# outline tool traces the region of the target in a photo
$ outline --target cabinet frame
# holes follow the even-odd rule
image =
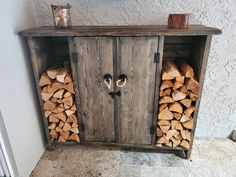
[[[109,147],[126,150],[143,151],[169,153],[173,153],[183,158],[190,158],[192,149],[198,114],[201,97],[202,88],[204,81],[205,74],[211,41],[213,35],[219,34],[222,32],[215,28],[207,27],[199,25],[190,27],[189,29],[169,29],[165,26],[161,25],[157,26],[121,26],[117,27],[111,26],[80,26],[69,29],[60,30],[53,27],[42,27],[25,30],[19,33],[27,39],[30,53],[30,57],[34,73],[35,83],[42,115],[47,143],[47,148],[53,148],[59,146],[93,146],[102,148]],[[135,145],[115,143],[84,142],[78,143],[70,142],[64,143],[52,142],[49,135],[47,122],[44,116],[41,96],[40,92],[40,88],[38,85],[39,77],[44,67],[42,62],[50,58],[47,47],[48,45],[43,38],[52,37],[59,37],[59,35],[68,39],[69,51],[72,73],[74,79],[75,89],[79,91],[79,86],[77,79],[75,67],[75,63],[77,59],[74,54],[75,50],[74,37],[84,36],[92,36],[116,37],[114,43],[115,47],[113,49],[117,55],[113,57],[114,70],[119,64],[116,59],[119,57],[118,40],[119,36],[127,37],[130,36],[159,36],[158,52],[160,53],[160,57],[159,64],[156,65],[155,82],[155,91],[153,107],[153,118],[152,123],[154,128],[156,128],[157,115],[158,111],[158,103],[160,79],[162,66],[163,54],[164,40],[166,36],[199,36],[199,39],[194,42],[202,48],[202,52],[195,56],[194,56],[193,60],[199,60],[199,66],[197,66],[199,74],[199,82],[201,86],[201,90],[199,94],[199,98],[196,103],[196,110],[193,115],[194,123],[194,127],[192,131],[192,139],[189,149],[179,148],[172,148],[166,147],[158,148],[155,146],[156,138],[156,132],[154,131],[152,138],[152,145]],[[81,100],[77,92],[76,93],[77,111],[79,118],[81,115],[80,104]],[[117,123],[115,122],[116,127],[115,131],[118,136],[120,128]],[[83,130],[83,124],[81,121],[79,125],[80,130]],[[81,140],[83,140],[83,131],[80,131]],[[118,74],[114,75],[115,81],[118,77]],[[119,100],[115,98],[113,102],[118,102]],[[37,63],[38,59],[42,60],[41,63]],[[115,137],[116,143],[119,137]],[[119,113],[115,111],[115,116]],[[118,70],[113,73],[119,73]],[[117,120],[117,116],[113,119]],[[36,48],[38,44],[39,48]]]

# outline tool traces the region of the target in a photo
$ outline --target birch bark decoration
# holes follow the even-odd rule
[[[60,142],[73,141],[80,142],[78,126],[78,122],[76,116],[75,95],[73,83],[72,78],[70,71],[66,68],[49,68],[46,72],[42,74],[38,84],[41,86],[41,95],[44,102],[44,109],[45,113],[44,113],[46,120],[47,118],[49,132],[51,139]]]
[[[195,108],[195,103],[198,97],[200,86],[198,82],[194,77],[194,71],[192,67],[185,63],[179,69],[173,62],[169,61],[164,61],[163,64],[162,74],[160,87],[159,112],[157,120],[157,142],[156,146],[159,147],[166,146],[175,147],[179,146],[188,149],[191,139],[191,131],[193,128],[193,115]]]

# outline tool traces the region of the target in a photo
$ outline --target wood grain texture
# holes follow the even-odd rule
[[[190,141],[190,146],[188,151],[187,152],[187,158],[190,158],[192,150],[193,142],[196,128],[198,115],[200,103],[201,101],[202,90],[204,82],[205,75],[208,59],[211,44],[212,36],[213,35],[210,35],[206,36],[201,38],[203,39],[200,39],[200,43],[198,43],[198,50],[195,47],[195,51],[198,51],[194,56],[193,55],[195,62],[197,59],[200,64],[199,69],[201,70],[197,70],[201,73],[198,73],[199,85],[200,83],[201,88],[199,93],[199,97],[195,105],[195,111],[193,117],[194,122],[193,123],[193,128],[191,133],[191,137],[192,141]]]
[[[84,123],[83,122],[82,115],[81,106],[80,93],[79,89],[80,90],[78,82],[77,67],[77,63],[74,62],[75,59],[72,57],[76,57],[77,61],[78,59],[76,55],[74,55],[76,52],[76,46],[74,42],[74,38],[72,37],[68,37],[69,51],[70,55],[70,59],[71,65],[72,75],[74,86],[75,94],[75,98],[77,117],[79,127],[79,131],[80,143],[83,143],[84,141],[84,131],[82,131],[83,127],[82,129]]]
[[[153,111],[153,119],[152,124],[155,128],[155,131],[156,129],[157,115],[159,107],[159,103],[158,105],[159,99],[159,94],[161,78],[162,65],[163,57],[163,50],[165,37],[163,36],[159,36],[158,51],[160,54],[160,62],[156,65],[155,82],[155,90],[154,94]],[[152,144],[154,145],[156,144],[156,130],[153,135],[152,136]]]
[[[20,35],[27,36],[148,36],[159,35],[174,36],[172,35],[178,36],[201,35],[207,35],[220,34],[221,32],[219,29],[208,27],[201,25],[193,25],[191,26],[187,29],[168,29],[166,25],[144,25],[136,26],[138,25],[134,26],[75,26],[70,29],[56,29],[55,27],[51,26],[34,28],[26,30],[20,32]]]
[[[108,94],[110,91],[103,82],[103,76],[108,73],[113,75],[113,38],[95,37],[74,37],[75,42],[77,55],[78,59],[77,66],[77,76],[78,80],[81,103],[81,107],[82,117],[85,127],[84,137],[84,141],[111,142],[115,141],[114,124],[114,100]],[[110,89],[113,90],[113,87]]]
[[[157,52],[158,44],[158,37],[120,37],[119,43],[120,47],[120,74],[127,74],[128,80],[126,86],[120,89],[121,93],[120,101],[119,106],[120,122],[121,130],[120,139],[120,143],[129,144],[151,144],[151,139],[150,128],[152,124],[153,108],[155,80],[155,73],[156,65],[154,62],[154,53]]]
[[[44,116],[43,101],[43,100],[41,96],[41,90],[38,83],[39,83],[39,79],[42,73],[45,72],[48,66],[49,58],[50,56],[48,52],[49,46],[48,48],[47,44],[43,38],[38,38],[28,37],[28,42],[31,58],[32,65],[34,73],[35,83],[36,88],[39,100],[41,114],[43,121],[44,129],[46,136],[48,147],[48,148],[52,148],[51,140],[48,129],[48,125],[46,117]]]

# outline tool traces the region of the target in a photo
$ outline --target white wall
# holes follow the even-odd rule
[[[72,11],[72,23],[75,25],[109,25],[152,24],[166,24],[168,14],[179,12],[192,13],[191,23],[198,23],[219,28],[223,30],[223,35],[213,37],[213,41],[206,76],[200,110],[197,132],[196,131],[197,136],[212,137],[227,137],[232,130],[236,128],[236,41],[236,2],[233,0],[200,0],[196,1],[182,0],[110,0],[34,0],[38,22],[39,25],[53,25],[51,13],[50,4],[64,4],[69,3],[73,6]]]
[[[0,15],[1,18],[0,23],[0,33],[1,37],[0,44],[1,55],[0,64],[0,79],[1,83],[0,92],[0,107],[6,127],[19,173],[23,177],[28,177],[44,151],[43,138],[40,127],[41,121],[39,121],[38,110],[36,102],[34,101],[35,95],[32,90],[34,89],[30,64],[25,51],[22,48],[22,43],[16,32],[19,30],[31,27],[36,26],[36,20],[33,6],[31,0],[13,0],[9,1],[5,1],[1,6]]]

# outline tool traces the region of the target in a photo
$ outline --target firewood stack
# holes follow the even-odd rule
[[[180,146],[188,149],[191,138],[191,131],[193,128],[193,115],[195,108],[195,102],[198,98],[198,94],[200,89],[200,86],[198,82],[195,78],[193,69],[189,65],[185,63],[180,66],[178,70],[177,66],[171,61],[164,61],[163,64],[162,76],[162,80],[160,85],[159,112],[157,120],[157,142],[156,146],[159,147],[165,146],[174,147]]]
[[[39,81],[39,84],[41,88],[41,95],[44,102],[44,109],[45,113],[44,114],[47,119],[49,132],[52,140],[56,140],[59,142],[65,142],[69,140],[79,142],[80,140],[79,136],[78,123],[76,115],[76,106],[74,100],[75,91],[74,90],[74,86],[71,75],[68,68],[65,67],[61,68],[52,68],[47,70],[46,73],[43,73]]]

